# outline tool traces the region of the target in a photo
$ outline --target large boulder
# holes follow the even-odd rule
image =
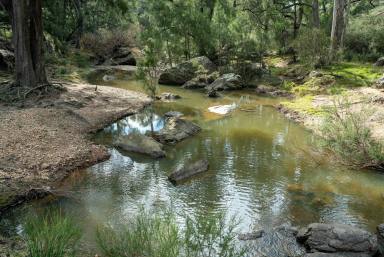
[[[174,170],[170,176],[167,178],[174,184],[176,184],[182,181],[194,176],[202,173],[208,170],[209,164],[207,160],[200,160],[198,161],[181,167]]]
[[[238,75],[233,73],[229,73],[221,76],[212,83],[205,88],[208,92],[213,91],[217,91],[234,90],[241,89],[243,88],[243,84],[240,75]]]
[[[213,72],[217,68],[206,56],[200,56],[202,57],[197,57],[185,62],[179,64],[175,67],[169,68],[162,73],[159,78],[159,84],[174,85],[182,85],[197,76],[197,72],[202,69],[209,73]]]
[[[372,256],[376,254],[378,250],[377,238],[367,231],[347,225],[337,224],[332,224],[314,223],[300,230],[297,236],[297,240],[305,245],[310,252],[341,253],[339,254],[355,253],[359,253],[359,256]]]
[[[218,72],[214,72],[210,74],[205,74],[199,75],[190,80],[185,83],[184,83],[182,87],[186,89],[199,89],[207,87],[208,85],[212,83],[219,77],[219,73]]]
[[[122,47],[120,48],[119,48],[113,52],[111,57],[106,60],[106,61],[102,64],[106,66],[121,65],[125,65],[136,66],[136,60],[129,47]]]
[[[119,137],[116,141],[114,145],[119,149],[125,151],[143,154],[150,156],[154,158],[158,158],[165,157],[165,153],[163,149],[163,145],[152,138],[141,134],[133,133],[126,136]]]
[[[186,138],[194,135],[201,131],[200,127],[194,123],[177,117],[169,117],[166,121],[165,125],[160,131],[156,132],[152,135],[157,141],[163,144],[174,144]]]
[[[378,58],[378,59],[375,63],[374,65],[377,66],[384,66],[384,57],[382,57]]]
[[[376,81],[374,86],[377,88],[382,89],[384,88],[384,76],[382,77]]]
[[[2,70],[11,71],[13,68],[15,63],[15,59],[14,55],[11,51],[4,49],[0,49],[0,70]]]

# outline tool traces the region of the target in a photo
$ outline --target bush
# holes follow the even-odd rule
[[[132,46],[134,43],[134,37],[132,31],[128,30],[126,31],[116,30],[112,31],[103,29],[101,29],[94,33],[87,33],[83,35],[80,41],[80,45],[82,49],[88,50],[92,52],[96,56],[106,57],[110,55],[115,50],[123,46]]]
[[[351,111],[351,105],[346,99],[334,104],[334,106],[328,110],[328,114],[321,129],[322,137],[320,140],[321,146],[330,151],[336,154],[343,163],[358,168],[384,169],[384,149],[383,144],[375,140],[372,136],[371,130],[367,125],[368,118],[372,114],[372,110],[365,107],[358,111]]]
[[[173,215],[169,213],[162,215],[152,215],[145,211],[141,211],[128,225],[117,231],[110,227],[106,227],[98,230],[97,235],[97,240],[104,256],[109,257],[129,257],[140,256],[163,257],[211,257],[215,256],[232,257],[240,257],[245,255],[245,249],[239,249],[235,247],[234,242],[235,235],[233,231],[237,223],[233,222],[228,226],[226,226],[223,215],[212,215],[201,217],[195,220],[190,217],[186,217],[186,222],[182,229],[178,226]]]
[[[350,60],[354,59],[358,60],[375,61],[380,57],[384,55],[384,17],[381,15],[362,15],[352,20],[348,28],[345,38],[345,57]]]
[[[69,219],[64,217],[58,212],[53,212],[42,218],[41,217],[33,216],[27,219],[24,232],[28,250],[30,257],[58,257],[73,256],[75,252],[78,239],[80,238],[80,231],[74,223]]]
[[[317,29],[312,28],[310,29],[303,29],[300,33],[298,37],[293,44],[297,52],[300,61],[307,65],[311,66],[313,68],[317,68],[325,66],[330,63],[329,52],[329,43],[330,41],[324,31]]]

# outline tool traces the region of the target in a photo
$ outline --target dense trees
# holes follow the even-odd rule
[[[81,38],[88,33],[94,33],[103,29],[109,30],[118,28],[122,31],[135,26],[141,49],[157,40],[157,50],[164,54],[162,61],[170,65],[197,55],[206,55],[214,61],[224,64],[243,59],[249,60],[260,57],[267,51],[276,50],[283,52],[298,52],[301,45],[308,47],[323,49],[324,46],[313,46],[306,44],[298,44],[297,41],[304,40],[305,36],[299,36],[314,27],[318,33],[327,38],[319,42],[325,42],[332,59],[343,49],[345,39],[347,48],[353,47],[352,41],[353,29],[348,30],[348,24],[354,22],[355,18],[380,4],[378,0],[250,0],[130,0],[113,0],[109,1],[97,0],[31,0],[21,1],[1,0],[0,23],[5,25],[12,20],[13,40],[16,56],[16,79],[19,84],[31,87],[40,83],[46,83],[42,48],[44,37],[52,37],[56,45],[63,51],[69,46],[80,47]],[[368,42],[368,48],[374,47],[377,55],[384,49],[373,35],[371,39],[375,44]],[[10,19],[3,14],[9,13]],[[363,29],[368,30],[370,25]]]

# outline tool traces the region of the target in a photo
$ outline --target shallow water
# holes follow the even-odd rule
[[[139,114],[125,118],[96,135],[95,140],[108,146],[112,155],[111,159],[86,170],[76,172],[59,186],[59,191],[67,197],[38,201],[14,210],[1,220],[0,229],[4,232],[11,233],[20,231],[23,218],[29,211],[40,212],[46,208],[58,206],[74,217],[86,233],[84,241],[92,245],[95,228],[100,224],[125,222],[143,205],[149,208],[167,207],[177,214],[186,213],[193,215],[204,214],[208,212],[225,212],[229,215],[235,215],[240,221],[240,231],[247,232],[252,228],[269,228],[283,224],[298,226],[314,222],[335,222],[354,225],[374,232],[376,225],[384,222],[384,174],[366,171],[353,171],[336,165],[316,154],[311,148],[314,138],[310,133],[300,126],[287,120],[271,106],[277,103],[277,99],[261,98],[247,91],[227,93],[225,97],[217,99],[206,98],[201,92],[162,86],[160,92],[172,92],[181,95],[182,99],[168,103],[157,103],[153,108],[155,113],[152,118],[149,110]],[[182,111],[186,118],[198,123],[203,129],[201,133],[174,146],[166,146],[167,158],[156,160],[133,154],[120,153],[111,146],[114,138],[122,134],[137,132],[144,133],[151,129],[151,121],[155,130],[161,129],[164,123],[161,115],[170,110]],[[167,176],[176,166],[200,158],[208,158],[210,165],[209,172],[175,187],[167,180]],[[238,103],[241,107],[226,117],[207,112],[209,106]],[[133,81],[114,81],[113,86],[141,91],[140,83]]]

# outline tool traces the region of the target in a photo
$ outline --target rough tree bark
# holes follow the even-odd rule
[[[47,84],[46,73],[45,74],[43,51],[43,36],[42,13],[42,0],[0,0],[1,4],[8,7],[6,9],[11,17],[12,23],[13,43],[15,51],[15,81],[17,85],[32,88],[42,84]]]
[[[342,48],[343,43],[343,39],[345,27],[345,14],[346,0],[334,0],[333,15],[332,25],[331,40],[331,51],[330,53],[332,58],[334,58],[337,51],[341,48]]]

